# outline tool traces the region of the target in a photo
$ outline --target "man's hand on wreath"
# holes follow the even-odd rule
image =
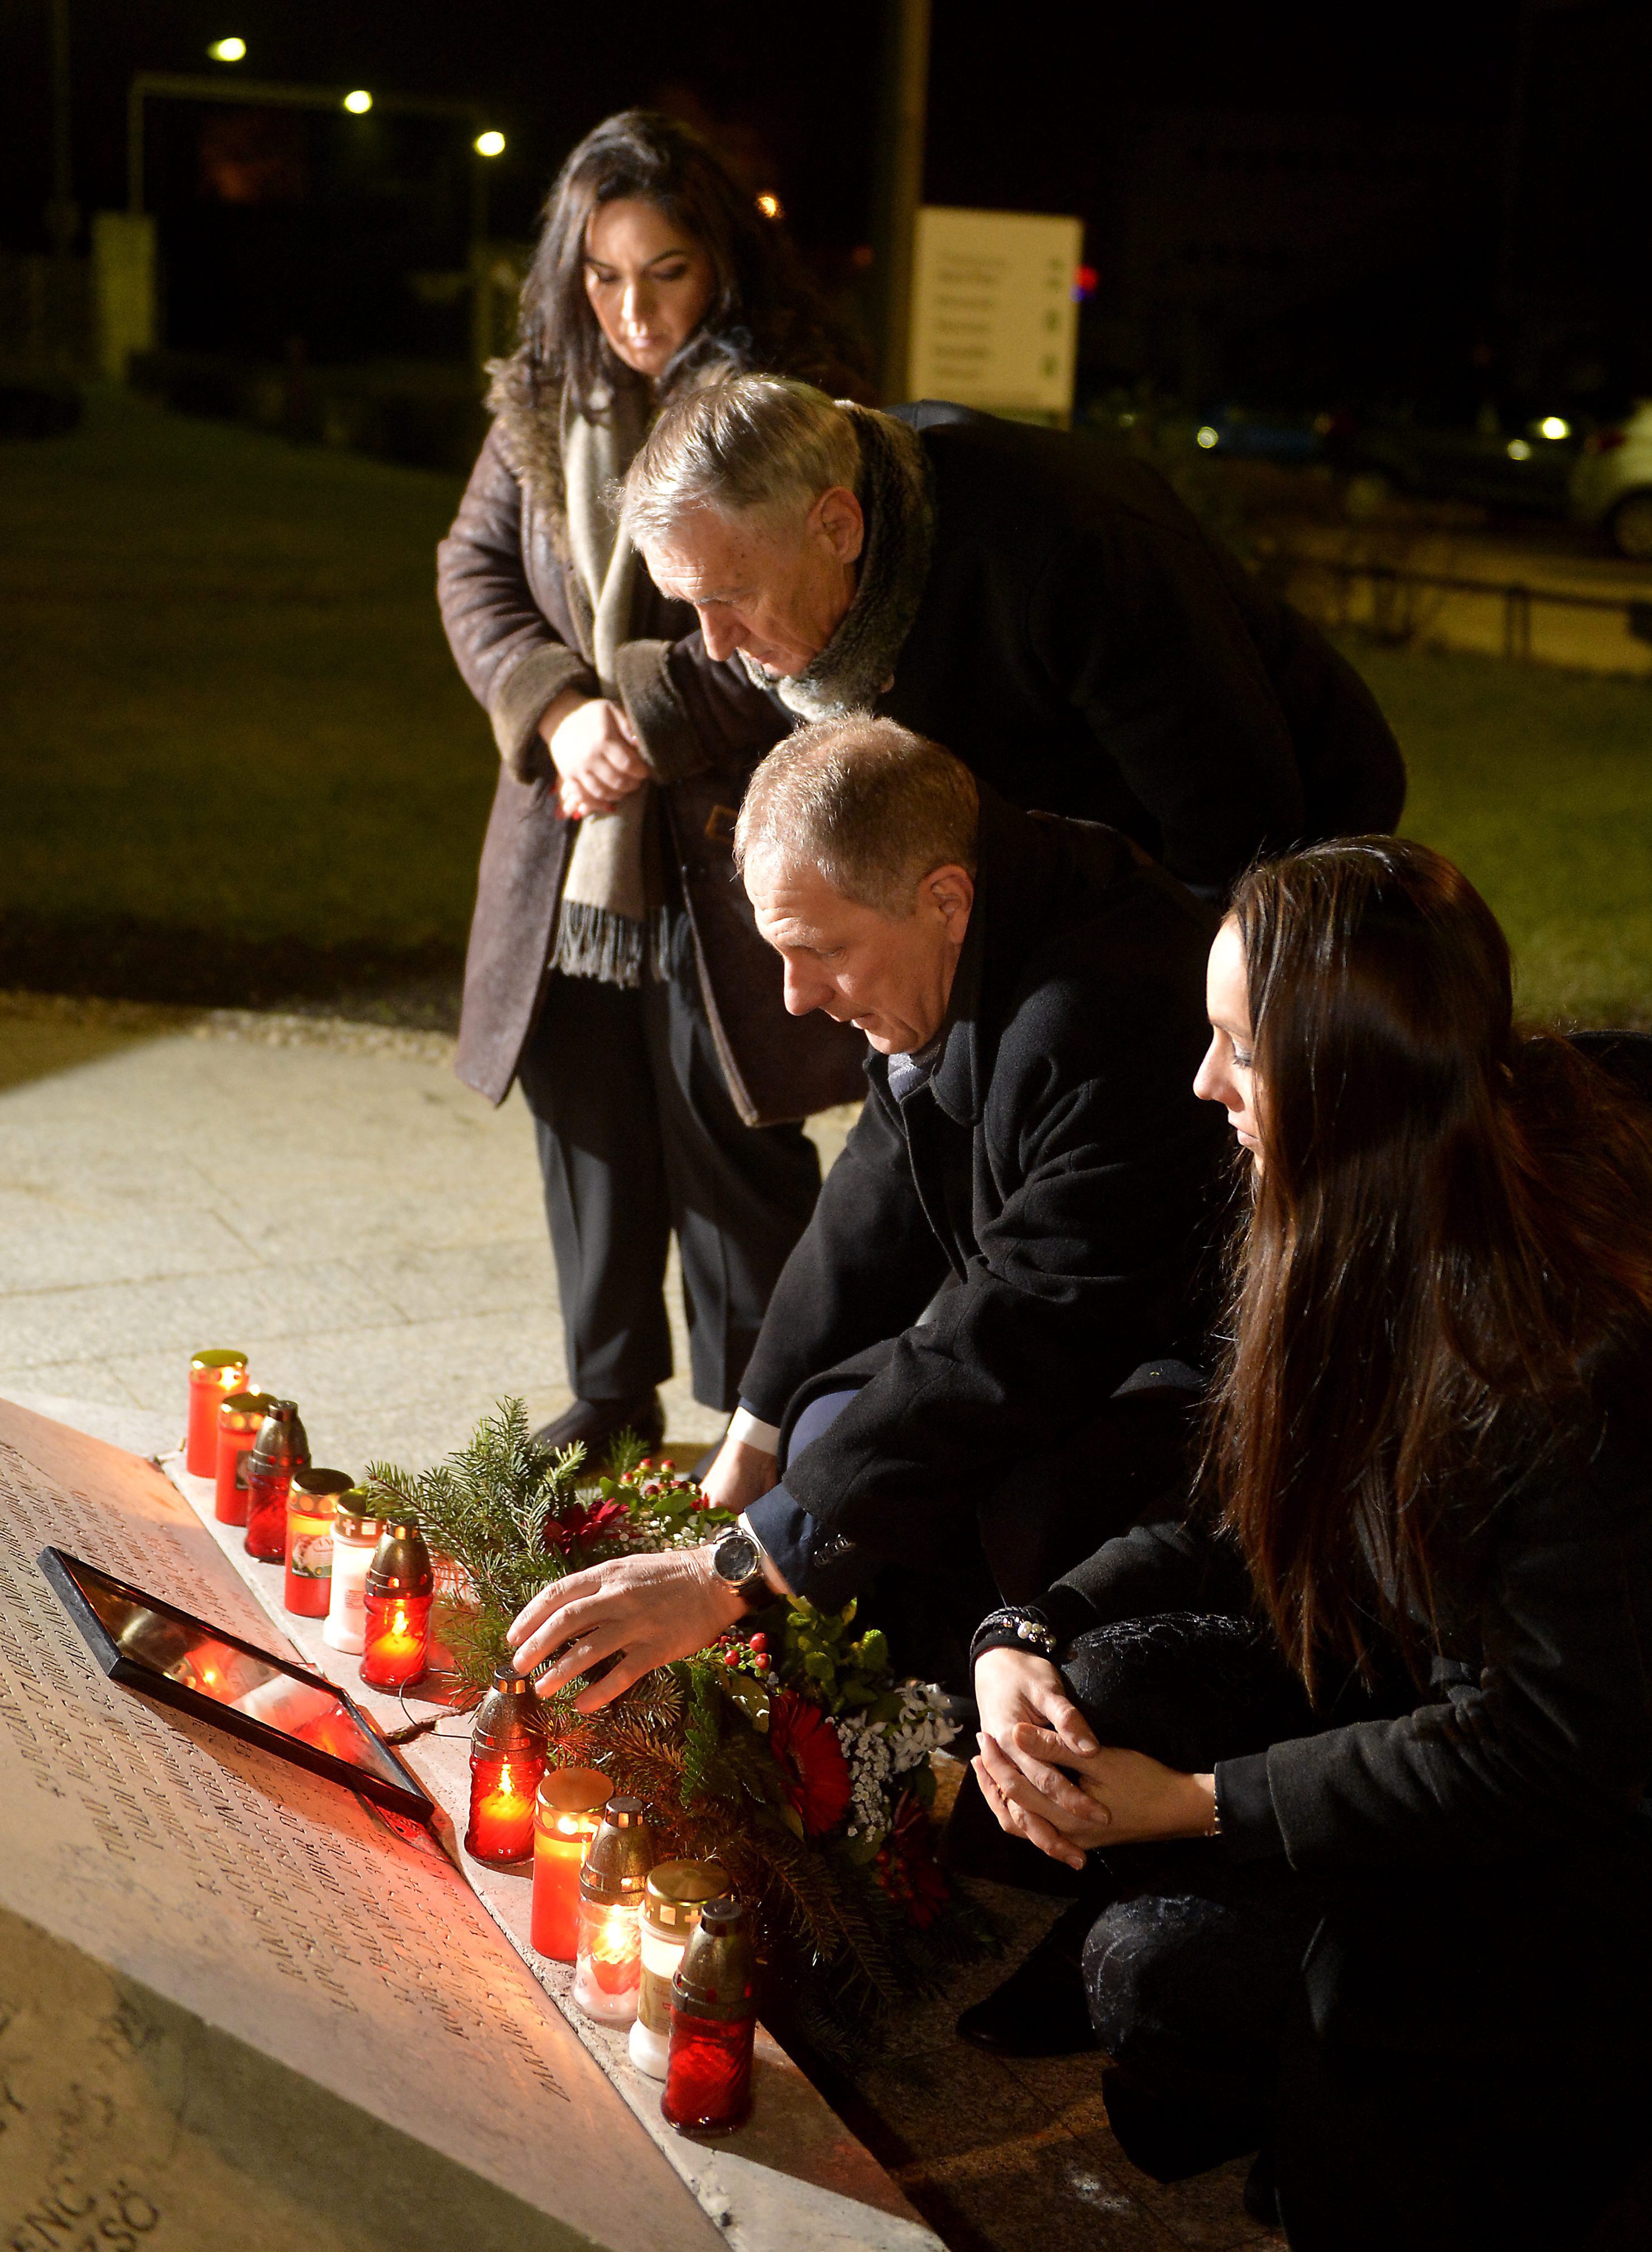
[[[614,1668],[580,1693],[574,1709],[587,1713],[600,1709],[650,1671],[705,1648],[746,1613],[742,1597],[712,1570],[711,1546],[612,1560],[549,1584],[518,1615],[507,1632],[517,1672],[526,1673],[554,1653],[556,1660],[535,1685],[539,1695],[549,1694],[614,1652],[622,1653]]]

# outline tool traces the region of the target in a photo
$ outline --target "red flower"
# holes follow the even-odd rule
[[[782,1691],[773,1699],[768,1735],[771,1751],[782,1774],[788,1797],[801,1819],[806,1837],[816,1837],[834,1827],[847,1812],[853,1795],[850,1769],[835,1727],[824,1714],[794,1691]]]
[[[575,1547],[616,1534],[628,1522],[629,1513],[624,1503],[609,1498],[594,1504],[573,1502],[558,1517],[546,1519],[544,1537],[546,1547],[567,1557]]]
[[[905,1906],[913,1922],[921,1929],[930,1925],[950,1897],[949,1887],[934,1856],[933,1830],[927,1811],[913,1791],[908,1790],[900,1799],[889,1839],[878,1856],[878,1877],[885,1891]]]

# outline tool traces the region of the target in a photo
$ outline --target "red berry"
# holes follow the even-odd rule
[[[768,1646],[766,1634],[760,1631],[751,1637],[751,1647],[755,1651],[765,1651]]]
[[[753,1662],[756,1671],[760,1674],[768,1672],[772,1668],[772,1659],[765,1651],[756,1654]]]
[[[674,1473],[676,1470],[676,1465],[673,1458],[666,1457],[661,1457],[659,1466],[663,1471]]]
[[[737,1668],[740,1663],[739,1651],[733,1648],[725,1652],[724,1662],[728,1668]]]

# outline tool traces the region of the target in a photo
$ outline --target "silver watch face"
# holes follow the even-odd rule
[[[739,1587],[757,1575],[760,1569],[760,1560],[756,1543],[746,1532],[736,1529],[724,1534],[713,1553],[713,1567],[718,1576],[731,1586]]]

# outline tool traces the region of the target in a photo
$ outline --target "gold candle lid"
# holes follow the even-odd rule
[[[293,1494],[320,1498],[337,1498],[354,1491],[353,1483],[348,1473],[323,1468],[307,1467],[294,1473],[292,1486]]]
[[[274,1402],[274,1396],[256,1390],[230,1394],[221,1401],[219,1411],[220,1427],[238,1429],[256,1428],[261,1424]]]
[[[198,1371],[205,1373],[239,1367],[244,1373],[248,1363],[248,1355],[243,1349],[203,1349],[192,1356],[191,1363],[191,1374]]]
[[[351,1533],[359,1535],[371,1526],[376,1539],[378,1522],[378,1504],[369,1489],[352,1484],[339,1495],[336,1509],[337,1527],[349,1537]]]
[[[558,1814],[600,1813],[611,1792],[610,1779],[597,1769],[587,1768],[562,1768],[548,1770],[538,1786],[538,1805],[548,1816]]]
[[[725,1896],[731,1889],[726,1872],[717,1863],[683,1859],[661,1863],[649,1873],[645,1889],[645,1912],[651,1922],[663,1928],[685,1930],[698,1920],[699,1912],[707,1901]]]

